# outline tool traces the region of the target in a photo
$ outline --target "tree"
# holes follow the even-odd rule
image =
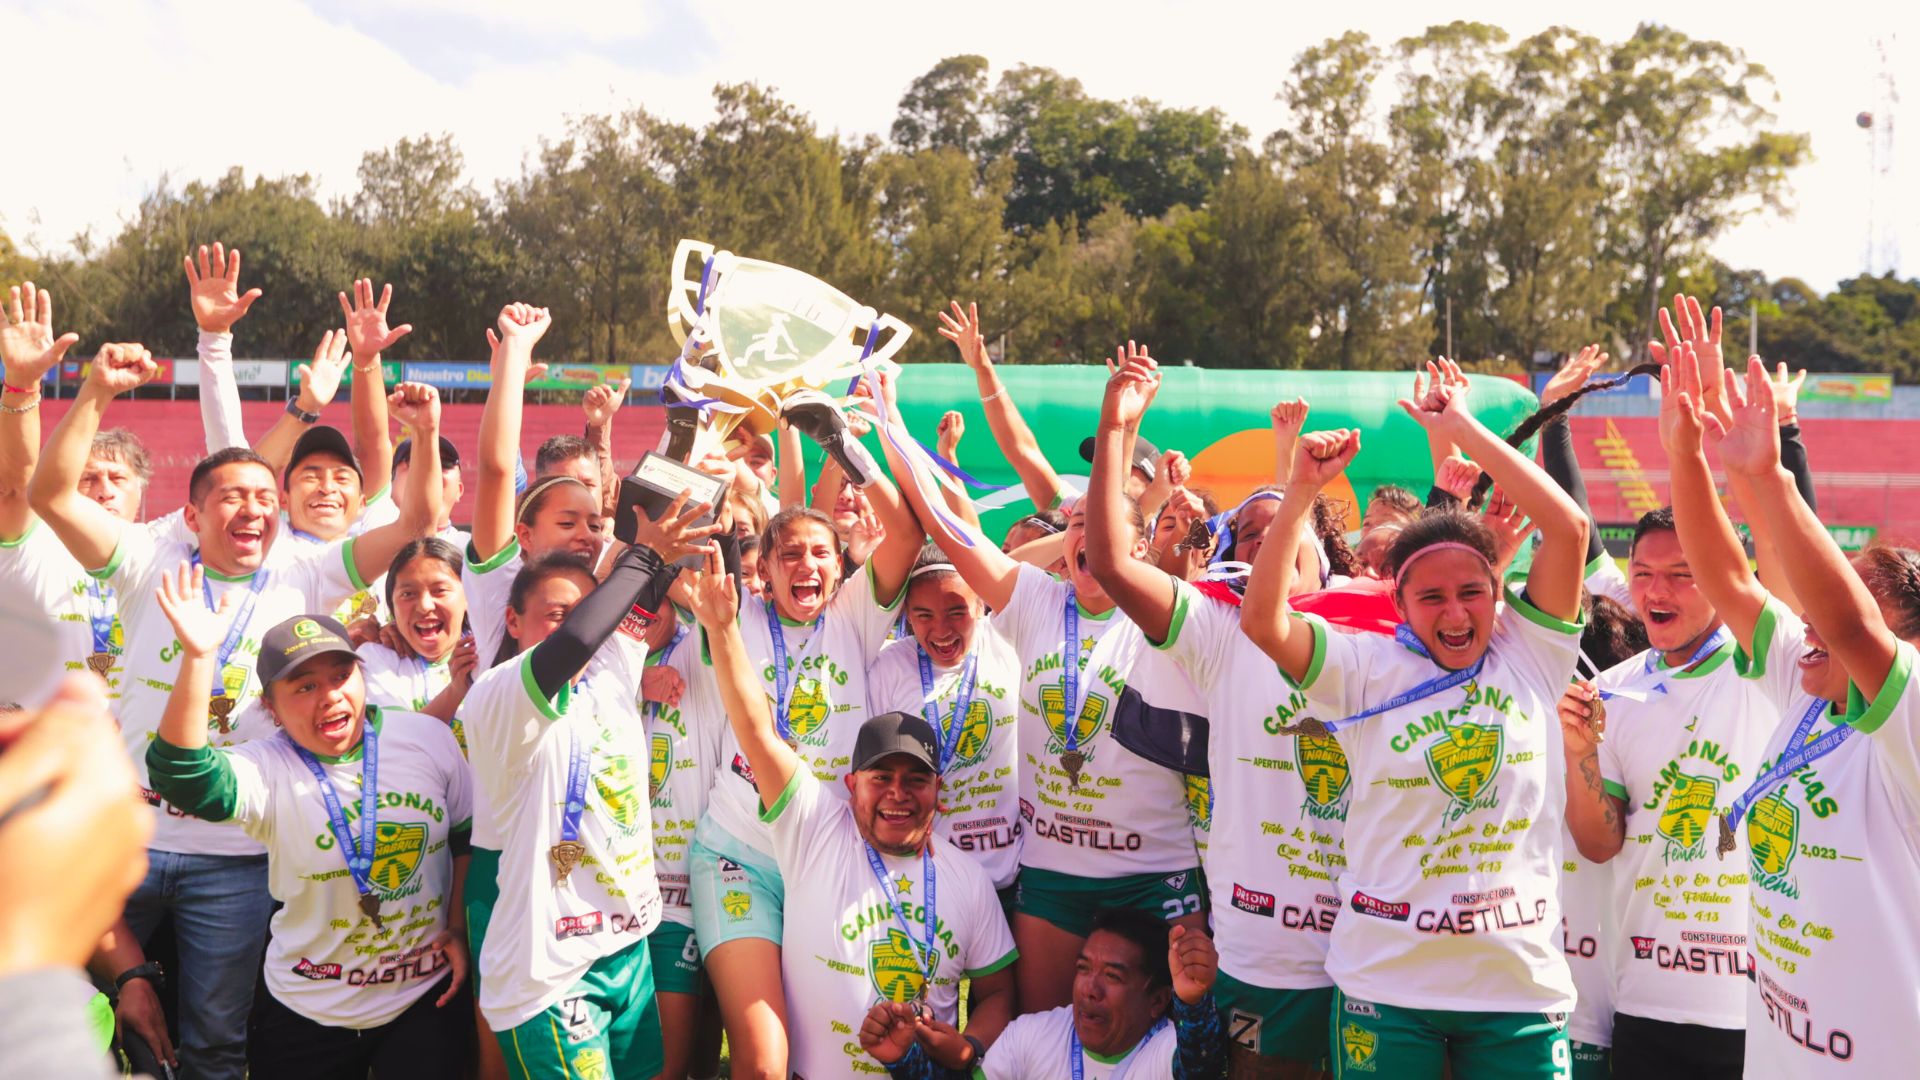
[[[933,149],[952,148],[971,158],[978,155],[986,134],[983,119],[988,87],[988,60],[976,55],[962,55],[945,58],[913,82],[898,104],[898,115],[891,129],[892,142],[907,153]]]

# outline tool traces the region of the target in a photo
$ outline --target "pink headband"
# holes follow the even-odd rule
[[[1484,553],[1472,545],[1456,541],[1440,541],[1416,550],[1403,561],[1394,578],[1394,586],[1397,593],[1401,581],[1407,574],[1417,560],[1429,554],[1446,550],[1457,550],[1470,553],[1487,568],[1491,576],[1492,568]]]

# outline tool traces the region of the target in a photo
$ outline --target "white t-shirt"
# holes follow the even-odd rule
[[[1758,664],[1749,663],[1731,640],[1688,672],[1668,672],[1657,653],[1641,653],[1602,674],[1596,683],[1602,691],[1622,691],[1605,701],[1608,737],[1599,746],[1601,775],[1607,792],[1626,803],[1625,843],[1614,861],[1614,905],[1620,915],[1614,1010],[1645,1019],[1732,1029],[1745,1026],[1749,943],[1741,851],[1716,859],[1719,817],[1755,776],[1767,742],[1798,685],[1796,662],[1805,650],[1805,627],[1774,600],[1767,602],[1755,633],[1755,647],[1765,649]],[[1647,675],[1650,656],[1665,677]]]
[[[107,566],[91,576],[115,586],[127,643],[121,696],[113,709],[147,801],[156,808],[156,829],[148,846],[155,850],[208,855],[258,855],[264,849],[233,824],[204,822],[158,800],[147,779],[145,758],[179,671],[179,647],[172,626],[154,598],[161,574],[172,574],[195,553],[191,537],[132,525],[121,531],[119,543]],[[257,592],[254,575],[234,581],[208,569],[204,582],[216,605],[224,594],[235,593],[234,616],[239,638],[218,679],[234,703],[230,732],[223,732],[209,717],[209,745],[226,749],[273,733],[278,729],[258,703],[260,687],[254,670],[261,636],[275,625],[295,616],[331,610],[363,585],[354,569],[352,538],[324,546],[297,550],[277,544],[267,554]],[[255,596],[251,613],[246,612],[249,595]]]
[[[358,647],[357,651],[362,661],[368,702],[387,707],[418,711],[440,694],[451,681],[451,666],[446,658],[435,663],[416,656],[403,657],[381,643],[369,642]]]
[[[380,585],[381,579],[357,586],[353,594],[332,610],[322,612],[347,625],[360,618],[371,617],[384,619]],[[322,550],[338,542],[324,540],[296,529],[284,509],[280,513],[278,545],[284,545],[293,553],[308,554]],[[344,538],[358,537],[379,523],[369,518],[373,511],[382,505],[392,506],[387,490],[383,489],[369,500],[365,509],[349,526]],[[390,520],[398,520],[396,511]]]
[[[884,1071],[859,1046],[857,1032],[877,1000],[912,1001],[922,993],[937,1019],[957,1026],[960,981],[1000,971],[1015,961],[1017,953],[992,883],[968,854],[939,841],[929,845],[934,873],[934,969],[931,987],[926,986],[926,926],[928,889],[922,858],[877,853],[902,905],[906,930],[876,879],[848,801],[825,794],[832,788],[801,769],[766,815],[786,890],[782,961],[791,1045],[789,1069],[796,1076],[835,1077]]]
[[[1751,807],[1738,830],[1749,862],[1755,981],[1749,984],[1746,1075],[1765,1079],[1910,1076],[1920,1055],[1920,924],[1913,918],[1912,899],[1920,896],[1920,685],[1914,678],[1919,655],[1904,641],[1880,693],[1870,705],[1853,692],[1844,718],[1822,716],[1807,737],[1816,740],[1843,721],[1855,730],[1838,749],[1799,769]],[[1792,702],[1762,756],[1768,767],[1783,754],[1811,699]],[[1719,872],[1733,873],[1732,854]]]
[[[1072,599],[1071,587],[1036,567],[1022,564],[1010,603],[992,618],[1023,663],[1019,726],[1022,763],[1022,817],[1028,830],[1020,853],[1023,866],[1093,878],[1182,871],[1199,865],[1186,806],[1186,783],[1180,774],[1132,754],[1109,736],[1111,716],[1135,657],[1149,648],[1142,633],[1116,608],[1094,617]],[[1076,720],[1076,750],[1085,756],[1076,790],[1060,760],[1066,749],[1064,655],[1066,604],[1075,604],[1079,637],[1079,692],[1084,701]],[[1110,635],[1120,635],[1103,649],[1100,642]]]
[[[780,622],[791,677],[789,719],[800,756],[817,779],[845,798],[841,777],[850,769],[854,741],[868,714],[869,672],[892,627],[905,588],[887,608],[876,603],[870,564],[844,580],[815,625],[794,625],[782,618]],[[708,811],[714,823],[732,837],[764,855],[773,854],[772,840],[759,815],[760,801],[750,768],[729,723],[721,733],[721,753]],[[740,628],[748,654],[772,708],[777,709],[774,655],[766,603],[743,592],[740,607]]]
[[[1018,813],[1019,777],[1016,768],[1018,661],[1007,643],[984,618],[975,624],[973,652],[977,657],[974,692],[950,762],[942,779],[941,802],[944,809],[935,822],[935,835],[971,853],[997,888],[1009,887],[1017,876],[1022,829]],[[909,635],[882,648],[868,678],[871,712],[897,711],[927,717],[941,735],[943,747],[961,686],[965,662],[946,669],[932,666],[934,698],[929,702],[921,687],[918,642]]]
[[[1175,611],[1163,649],[1201,691],[1208,720],[1208,759],[1213,810],[1224,827],[1211,835],[1205,864],[1222,970],[1245,983],[1268,988],[1301,989],[1332,985],[1324,967],[1329,938],[1341,906],[1333,882],[1347,861],[1341,838],[1353,783],[1345,754],[1333,736],[1292,736],[1281,731],[1312,714],[1305,695],[1294,689],[1270,658],[1241,631],[1239,607],[1208,597],[1184,581],[1176,583]]]
[[[989,1049],[976,1073],[990,1080],[1069,1080],[1073,1076],[1071,1058],[1072,1007],[1062,1006],[1044,1012],[1024,1014],[1011,1021]],[[1171,1022],[1161,1024],[1119,1060],[1108,1061],[1090,1053],[1083,1055],[1083,1080],[1173,1080],[1178,1036]]]
[[[1556,704],[1572,674],[1580,628],[1542,613],[1509,589],[1478,679],[1358,722],[1337,735],[1350,763],[1352,795],[1345,831],[1348,866],[1336,883],[1346,908],[1332,930],[1327,971],[1348,997],[1406,1008],[1523,1012],[1570,1012],[1574,987],[1559,941],[1559,894],[1566,781]],[[1316,654],[1302,686],[1312,707],[1338,719],[1390,700],[1440,675],[1437,665],[1388,636],[1334,633],[1318,618],[1309,618]]]
[[[443,978],[449,967],[444,955],[428,947],[445,926],[452,895],[453,861],[448,834],[468,828],[470,780],[467,766],[444,723],[410,711],[368,709],[369,723],[378,721],[378,788],[376,857],[370,874],[385,928],[377,931],[360,909],[358,892],[335,840],[319,785],[284,732],[223,752],[234,773],[237,801],[234,820],[269,849],[269,893],[285,905],[273,915],[265,965],[267,989],[288,1009],[325,1026],[365,1029],[391,1022]],[[338,760],[320,759],[358,844],[363,761],[360,747]]]
[[[495,1031],[509,1030],[561,999],[594,961],[641,941],[660,922],[661,900],[654,872],[645,767],[649,756],[644,726],[634,707],[639,685],[639,665],[610,664],[548,701],[533,680],[530,653],[482,673],[461,706],[480,810],[494,818],[490,834],[501,839],[497,898],[479,959],[481,1011]],[[591,753],[585,803],[577,831],[586,855],[561,885],[548,852],[561,838],[574,738]]]
[[[1632,611],[1633,607],[1629,582],[1612,556],[1603,551],[1586,568],[1585,584],[1591,594],[1598,596],[1606,596]]]
[[[479,668],[483,670],[494,665],[506,632],[505,615],[509,605],[512,584],[522,565],[521,549],[517,539],[510,539],[502,549],[484,562],[476,562],[470,543],[464,547],[461,580],[467,604],[468,624],[475,641]]]
[[[678,672],[685,686],[678,705],[640,701],[638,707],[645,720],[649,751],[649,784],[655,865],[666,920],[688,927],[694,926],[689,899],[688,850],[714,782],[721,731],[728,723],[713,671],[700,659],[698,629],[684,628],[662,653],[647,656],[647,665],[664,664]]]
[[[1576,990],[1576,1005],[1566,1027],[1570,1040],[1593,1046],[1610,1047],[1614,1013],[1614,982],[1620,931],[1613,895],[1614,863],[1596,864],[1581,858],[1570,835],[1563,836],[1564,859],[1560,895],[1562,908],[1561,943]]]

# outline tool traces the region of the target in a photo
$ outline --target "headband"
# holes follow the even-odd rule
[[[936,562],[926,564],[916,568],[909,574],[909,580],[918,578],[925,574],[945,572],[952,573],[957,573],[956,567],[948,562]]]
[[[539,481],[527,489],[520,499],[515,516],[515,524],[526,524],[525,517],[527,510],[542,493],[562,483],[574,483],[586,490],[586,485],[574,477],[561,475],[549,477]]]
[[[1470,553],[1492,573],[1492,566],[1482,551],[1472,545],[1457,541],[1441,541],[1423,547],[1410,554],[1402,563],[1394,577],[1394,589],[1398,591],[1400,582],[1410,570],[1417,560],[1432,553],[1448,550],[1457,550]]]
[[[1018,524],[1024,526],[1040,530],[1049,535],[1058,534],[1061,530],[1055,526],[1051,522],[1035,513],[1022,519]]]

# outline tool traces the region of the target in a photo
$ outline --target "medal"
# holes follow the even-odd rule
[[[1076,749],[1065,751],[1060,755],[1059,760],[1062,767],[1067,773],[1071,790],[1077,792],[1081,772],[1085,762],[1085,754]]]
[[[230,717],[235,705],[234,699],[223,694],[212,696],[209,702],[209,713],[219,732],[223,734],[230,734],[234,728]]]
[[[376,931],[384,931],[384,924],[379,912],[379,897],[375,895],[372,874],[378,850],[378,709],[370,706],[363,719],[360,800],[359,836],[355,836],[342,807],[335,787],[319,760],[305,748],[294,744],[292,748],[313,777],[327,815],[328,827],[358,895],[358,908],[373,924]],[[287,738],[283,730],[279,737]]]
[[[1718,841],[1716,847],[1716,854],[1722,857],[1734,850],[1736,844],[1735,835],[1727,813],[1723,810],[1718,819]]]
[[[358,596],[352,614],[352,620],[373,617],[377,612],[378,608],[376,599],[371,592],[361,592]]]
[[[95,651],[88,656],[86,662],[88,668],[95,674],[103,679],[107,677],[114,663],[114,656],[108,651]]]
[[[549,850],[549,856],[556,872],[556,887],[567,884],[571,872],[581,861],[585,853],[585,846],[577,841],[563,840],[552,845]]]
[[[223,680],[232,658],[245,636],[258,597],[271,573],[263,569],[252,575],[246,595],[234,616],[225,638],[216,653],[214,667],[217,679]],[[222,684],[209,701],[209,715],[221,734],[230,734],[234,728],[230,717],[237,703],[234,697],[228,695]],[[209,611],[218,611],[209,581],[203,577],[203,599]],[[200,567],[200,555],[196,552],[191,559],[195,567]],[[240,689],[244,689],[244,678]]]
[[[1735,829],[1756,801],[1767,796],[1795,773],[1838,749],[1855,730],[1849,722],[1840,722],[1818,738],[1809,741],[1813,729],[1831,704],[1823,699],[1813,699],[1787,739],[1785,752],[1734,801],[1729,809],[1721,814],[1717,854],[1722,858],[1735,847]]]
[[[112,641],[112,633],[116,618],[114,592],[103,582],[93,579],[88,585],[91,654],[86,658],[86,666],[104,681],[112,669],[116,655]]]
[[[362,892],[359,897],[359,905],[361,912],[370,919],[377,931],[384,929],[383,921],[379,913],[379,901],[377,896],[370,892]]]
[[[1280,734],[1296,736],[1319,737],[1325,737],[1332,734],[1324,722],[1315,717],[1307,717],[1295,724],[1280,726],[1278,730]]]

